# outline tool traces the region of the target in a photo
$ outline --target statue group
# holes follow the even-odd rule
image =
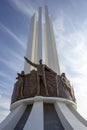
[[[18,100],[22,99],[36,96],[41,96],[39,95],[43,96],[56,97],[60,97],[69,99],[75,102],[76,101],[75,99],[73,87],[70,85],[70,81],[66,78],[65,73],[63,73],[60,75],[59,75],[46,65],[44,64],[42,64],[42,59],[40,59],[39,64],[36,64],[32,62],[28,59],[25,57],[24,57],[27,63],[35,67],[38,70],[32,70],[29,74],[25,74],[25,73],[23,70],[21,73],[17,73],[17,75],[18,75],[16,79],[17,79],[17,81],[14,86],[14,91],[13,91],[11,103],[12,103]]]

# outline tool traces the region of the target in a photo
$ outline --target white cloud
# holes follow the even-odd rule
[[[2,77],[6,79],[7,79],[7,81],[11,82],[9,83],[13,82],[13,80],[12,76],[5,72],[4,73],[1,69],[0,73],[0,77]]]
[[[1,106],[6,109],[9,109],[10,105],[10,100],[8,98],[4,97],[2,97],[0,101],[0,106]]]
[[[23,43],[18,36],[17,37],[15,33],[14,33],[3,24],[1,22],[0,25],[1,29],[2,29],[6,32],[11,36],[12,36],[13,39],[16,40],[19,45],[24,49],[26,48],[25,43],[24,45],[24,41]]]
[[[1,95],[0,93],[0,100],[2,96]]]
[[[5,73],[1,71],[0,74],[0,76],[8,78],[8,75]]]
[[[25,0],[27,1],[19,0],[9,0],[10,4],[17,10],[18,10],[28,16],[32,16],[35,11],[34,7],[32,6],[30,0],[29,1]]]
[[[23,64],[18,60],[9,60],[9,61],[6,59],[0,58],[0,62],[4,63],[6,66],[13,70],[17,72],[20,71],[21,71],[22,67],[23,69]]]
[[[23,65],[24,65],[24,56],[22,56],[22,54],[18,54],[18,52],[14,52],[14,51],[8,48],[5,48],[5,52],[7,52],[9,54],[4,56],[4,58],[2,58],[2,56],[0,56],[0,62],[1,62],[6,65],[6,66],[9,67],[9,69],[11,69],[17,72],[20,71],[21,69],[23,69]],[[11,76],[8,75],[6,73],[2,71],[0,72],[0,76],[4,77],[8,79],[11,81]],[[8,55],[9,55],[9,56]]]
[[[10,100],[8,98],[2,97],[0,99],[0,122],[4,120],[5,118],[9,113],[10,104]],[[2,109],[1,110],[1,108],[2,108]]]
[[[10,53],[12,57],[14,57],[22,63],[23,61],[24,63],[24,58],[25,57],[21,56],[21,54],[17,54],[19,53],[12,51],[14,50],[9,50],[9,54]]]

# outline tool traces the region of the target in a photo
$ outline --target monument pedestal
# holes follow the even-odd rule
[[[60,128],[59,130],[87,130],[87,123],[81,116],[77,116],[80,114],[76,111],[76,103],[75,103],[72,101],[62,98],[54,97],[50,97],[36,96],[36,97],[24,99],[14,102],[16,103],[11,104],[10,108],[11,112],[7,117],[2,123],[0,126],[0,130],[20,130],[33,130],[37,129],[40,130],[44,130],[45,127],[45,130],[58,130],[58,127]],[[50,124],[52,124],[51,126],[50,128]],[[21,125],[22,122],[22,127]],[[28,110],[27,108],[28,106]],[[18,127],[19,126],[21,127]]]

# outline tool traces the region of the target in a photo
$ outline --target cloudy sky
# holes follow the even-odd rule
[[[22,69],[23,71],[24,63],[24,59],[28,37],[29,28],[30,20],[31,17],[35,11],[37,12],[39,6],[43,6],[43,13],[44,11],[44,5],[48,5],[49,11],[52,16],[52,17],[54,28],[55,37],[59,56],[59,60],[61,72],[65,72],[67,76],[74,88],[77,101],[78,110],[81,115],[86,119],[87,119],[87,12],[87,0],[25,0],[1,0],[0,3],[0,122],[9,114],[10,101],[13,89],[13,86],[15,82],[16,73],[21,71]]]

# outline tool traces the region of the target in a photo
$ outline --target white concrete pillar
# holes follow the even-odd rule
[[[35,60],[34,58],[35,63],[38,63],[38,20],[36,23],[36,35],[35,48],[35,52],[34,50],[35,58],[34,56]]]
[[[53,52],[54,60],[54,68],[58,75],[60,75],[60,69],[58,57],[57,48],[54,34],[53,26],[51,16],[49,16],[50,26],[51,33],[52,43]]]
[[[44,45],[45,49],[43,50],[45,50],[44,55],[45,53],[45,62],[49,67],[49,60],[48,56],[49,58],[48,53],[48,49],[47,38],[46,25],[45,23],[44,26]]]
[[[36,62],[34,61],[35,59],[35,52],[34,54],[35,50],[36,34],[36,14],[34,14],[31,19],[30,24],[29,35],[27,47],[26,50],[27,48],[26,53],[26,57],[32,61],[32,62]],[[25,73],[29,73],[31,69],[32,70],[34,68],[27,63],[26,62],[25,60],[24,69]]]
[[[14,130],[15,127],[23,114],[26,108],[26,106],[22,105],[18,107],[12,111],[11,112],[6,118],[0,125],[0,130]]]
[[[45,61],[47,65],[53,69],[54,68],[53,65],[54,61],[53,57],[53,53],[52,42],[51,38],[50,29],[49,18],[48,9],[46,5],[45,8],[45,31],[46,29],[45,33],[46,32],[45,39],[44,43],[46,40],[45,48],[47,48],[48,64],[47,61]],[[46,57],[46,59],[47,59],[47,58]]]
[[[35,48],[35,52],[34,50],[35,54],[34,52],[35,56],[35,63],[39,63],[39,60],[42,59],[42,9],[43,8],[39,7],[38,16],[38,21],[36,23],[36,35]]]
[[[37,63],[38,63],[41,58],[42,60],[42,9],[40,6],[38,14],[38,20],[36,23],[36,15],[35,13],[31,19],[30,27],[29,36],[28,45],[27,43],[26,57],[30,59],[32,62]],[[35,69],[35,68],[31,66],[27,63],[25,61],[24,69],[25,73],[29,73],[31,71],[29,70]]]
[[[45,56],[46,64],[56,72],[59,74],[60,74],[59,62],[58,61],[57,50],[54,36],[53,27],[51,19],[49,16],[48,9],[46,5],[45,8],[45,28],[44,26],[45,33],[44,42],[47,42],[45,44],[45,48],[47,53]],[[46,55],[47,55],[48,58],[46,58]]]
[[[37,63],[41,58],[42,60],[42,9],[43,8],[39,7],[39,11],[38,22],[38,44],[37,42],[38,48],[38,56],[37,61],[38,59]]]
[[[67,104],[61,103],[55,103],[55,108],[59,118],[60,118],[62,124],[65,129],[66,130],[87,130],[87,128],[83,123],[79,121],[76,117],[69,109],[66,105]]]
[[[44,130],[44,129],[43,126],[44,128],[43,120],[44,122],[43,117],[43,102],[41,101],[37,101],[35,102],[34,102],[32,110],[28,119],[25,125],[23,130]]]

